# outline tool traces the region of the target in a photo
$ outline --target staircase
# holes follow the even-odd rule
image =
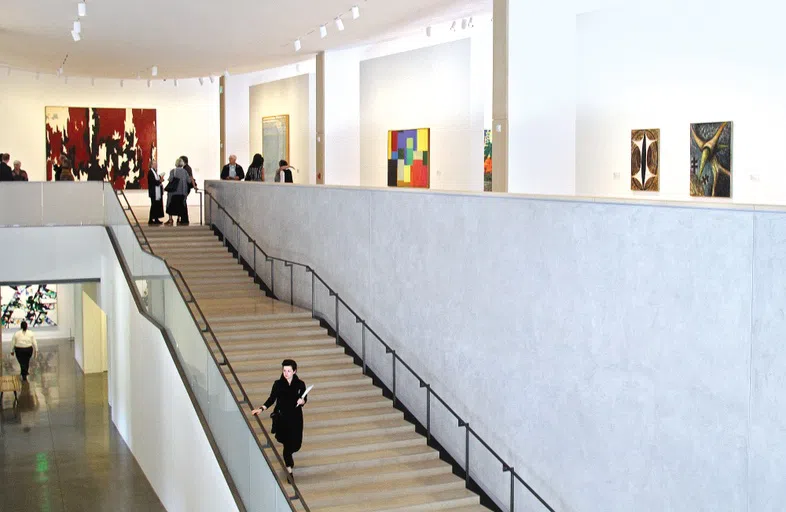
[[[477,495],[465,489],[464,481],[452,473],[452,469],[403,416],[362,371],[309,312],[268,297],[207,226],[144,226],[136,229],[144,231],[153,252],[181,271],[195,298],[208,320],[254,407],[261,406],[281,372],[280,362],[288,357],[298,361],[298,375],[308,384],[316,385],[304,410],[305,429],[302,448],[295,456],[295,479],[306,503],[312,511],[328,512],[452,510],[462,512],[487,511]],[[246,413],[258,436],[264,440],[261,430],[248,409]],[[269,432],[270,421],[266,413],[263,419]],[[236,395],[241,400],[240,390],[233,384]],[[281,467],[279,476],[285,481],[284,471]]]

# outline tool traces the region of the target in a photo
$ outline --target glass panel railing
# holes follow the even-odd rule
[[[244,408],[250,407],[244,403],[229,368],[224,362],[217,344],[207,330],[205,321],[179,276],[175,278],[163,260],[143,251],[114,191],[108,191],[106,199],[105,221],[112,231],[131,270],[132,278],[142,293],[150,315],[167,329],[174,344],[173,348],[209,428],[224,464],[247,511],[292,511],[294,508],[262,451],[262,446],[246,419]]]
[[[52,225],[62,226],[75,225],[102,225],[104,218],[104,184],[99,182],[84,183],[62,182],[1,182],[0,187],[0,226],[9,226],[32,227]]]

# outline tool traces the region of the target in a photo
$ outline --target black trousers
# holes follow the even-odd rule
[[[16,348],[14,349],[16,357],[20,365],[21,371],[21,376],[26,378],[28,374],[30,360],[33,354],[33,350],[32,346],[27,348]]]
[[[292,468],[294,465],[293,455],[294,451],[292,449],[288,444],[284,444],[283,455],[284,460],[286,467]]]
[[[179,218],[179,222],[184,223],[189,223],[189,216],[187,202],[187,196],[182,196],[182,210],[181,214]]]

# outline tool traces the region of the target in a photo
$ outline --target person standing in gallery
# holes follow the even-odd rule
[[[245,181],[264,181],[264,158],[258,153],[254,155],[251,165],[250,165],[245,177]]]
[[[15,355],[20,365],[22,381],[27,381],[30,360],[35,357],[38,351],[37,341],[33,333],[28,330],[28,325],[26,321],[22,321],[20,330],[15,333],[12,339],[12,345],[11,354]]]
[[[150,168],[147,175],[148,193],[151,202],[148,225],[154,225],[162,224],[160,218],[164,217],[162,176],[159,175],[157,168],[157,162],[153,159],[150,164]]]
[[[19,160],[15,160],[13,164],[13,181],[29,181],[27,172],[21,168],[21,163]]]
[[[0,181],[14,181],[13,172],[11,168],[8,164],[10,158],[10,154],[6,153],[0,153]]]
[[[279,167],[276,173],[275,181],[278,182],[293,183],[292,168],[288,164],[286,160],[279,160]]]
[[[186,200],[189,190],[189,183],[191,179],[184,167],[184,163],[182,159],[178,158],[175,164],[176,167],[170,171],[166,189],[168,193],[166,212],[169,216],[166,225],[173,225],[173,216],[178,216],[178,225],[189,225],[189,220]]]
[[[72,172],[72,166],[70,160],[66,157],[61,157],[61,168],[58,180],[61,181],[75,181],[75,178]]]
[[[305,383],[296,376],[297,364],[293,359],[285,359],[282,363],[282,373],[280,378],[273,384],[270,396],[265,402],[262,407],[252,410],[252,415],[257,415],[276,403],[272,416],[273,420],[273,432],[277,441],[283,444],[283,456],[288,474],[287,478],[290,483],[294,482],[293,469],[294,465],[293,454],[301,449],[303,433],[303,407],[307,401]]]
[[[229,163],[223,167],[220,176],[220,180],[231,180],[238,181],[243,180],[244,176],[244,172],[242,167],[237,163],[237,159],[236,155],[229,155]]]

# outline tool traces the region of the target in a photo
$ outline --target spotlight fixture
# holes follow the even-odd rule
[[[79,32],[75,31],[72,30],[71,33],[72,37],[75,42],[77,42],[81,40],[81,35]]]
[[[300,51],[301,49],[301,43],[300,39],[296,39],[294,42],[294,48],[296,52]]]
[[[456,32],[456,28],[457,22],[454,20],[451,25],[450,27],[450,31]]]
[[[59,77],[63,74],[64,70],[63,66],[62,66],[57,69],[57,76]]]
[[[151,86],[151,81],[149,78],[147,81],[147,87],[150,88]]]
[[[120,87],[123,88],[124,86],[124,81],[122,78],[120,81]]]
[[[177,87],[178,85],[178,80],[176,79],[174,79],[174,86]]]
[[[203,86],[204,81],[202,77],[200,77],[199,76],[198,81],[201,87],[202,84]]]
[[[212,75],[208,77],[211,84],[215,83],[214,82],[214,78]]]
[[[327,31],[326,24],[325,26],[324,24],[319,27],[320,36],[321,38],[325,38],[327,35]]]
[[[344,26],[343,22],[340,17],[337,17],[335,20],[335,24],[337,28],[339,31],[343,31],[344,30]]]
[[[151,75],[154,77],[158,75],[158,68],[155,64],[151,69]]]
[[[468,23],[468,27],[470,28],[474,28],[473,18],[471,17],[470,16]]]
[[[81,21],[79,21],[78,19],[74,21],[73,26],[73,31],[77,33],[81,33]]]
[[[83,0],[77,4],[78,10],[78,14],[81,18],[82,17],[86,16],[86,4]]]
[[[361,16],[360,15],[359,7],[356,5],[351,8],[351,11],[353,20],[357,19]]]
[[[461,24],[461,28],[462,30],[466,30],[467,28],[467,19],[462,19]]]
[[[229,73],[228,69],[225,69],[224,73],[224,77],[227,78],[230,76],[230,71]]]
[[[427,37],[431,37],[432,33],[432,28],[431,26],[427,26],[426,29],[426,35]]]

